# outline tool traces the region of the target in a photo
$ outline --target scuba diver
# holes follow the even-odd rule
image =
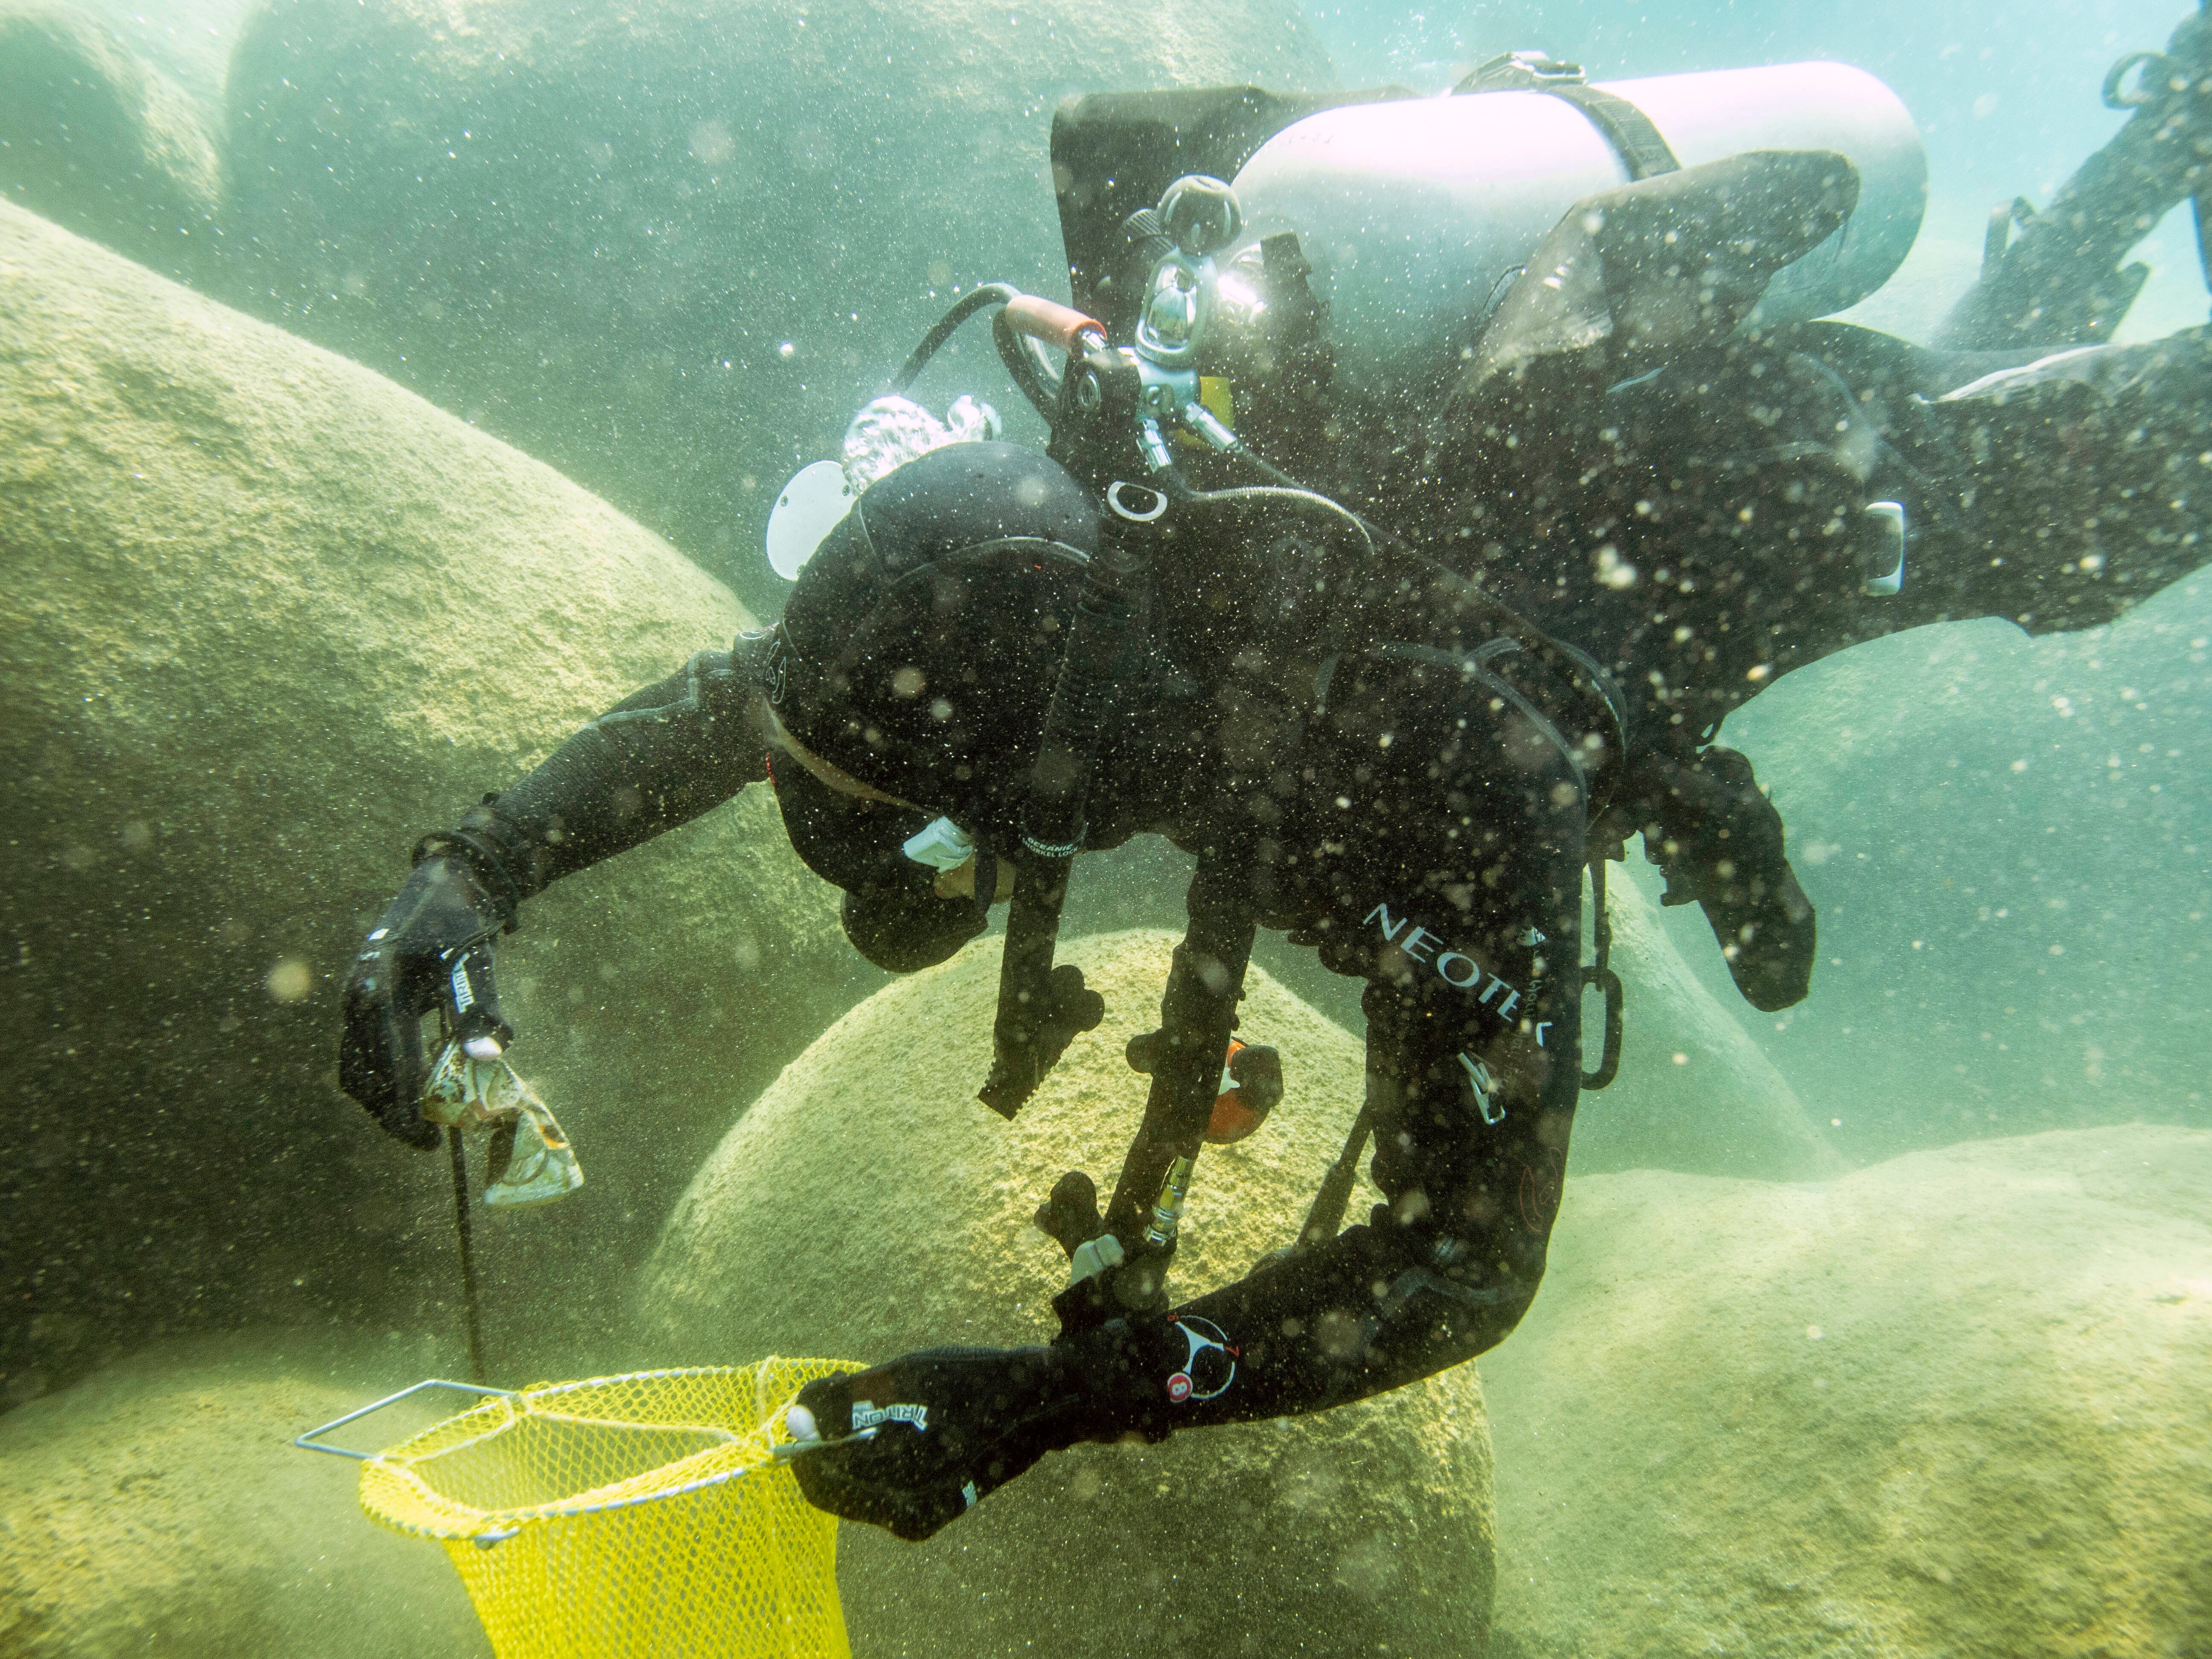
[[[491,949],[536,892],[765,782],[802,859],[843,891],[846,931],[871,961],[901,972],[947,959],[1011,901],[988,1105],[1010,1117],[1103,1004],[1054,949],[1074,857],[1159,834],[1197,861],[1158,1030],[1130,1045],[1151,1093],[1109,1202],[1078,1171],[1061,1177],[1037,1217],[1071,1258],[1056,1340],[1028,1350],[931,1349],[808,1385],[787,1418],[799,1484],[817,1506],[923,1539],[1053,1449],[1322,1409],[1403,1385],[1485,1352],[1514,1328],[1540,1281],[1579,1091],[1607,1080],[1619,1042],[1619,987],[1606,964],[1602,871],[1639,834],[1675,902],[1699,904],[1747,1000],[1778,1010],[1808,992],[1815,921],[1747,761],[1711,741],[1726,714],[1790,670],[1863,640],[1935,620],[2001,615],[2034,632],[2100,624],[2202,563],[2212,454],[2212,349],[2201,331],[2141,347],[2011,339],[1996,351],[1929,350],[1861,329],[1762,311],[1791,271],[1865,221],[1876,167],[1820,143],[1745,149],[1686,164],[1649,112],[1664,89],[1631,99],[1527,55],[1490,66],[1464,99],[1353,103],[1232,91],[1088,99],[1060,114],[1054,135],[1077,307],[989,287],[966,296],[902,372],[901,390],[954,327],[990,307],[1002,356],[1054,428],[1048,451],[974,441],[933,448],[870,483],[800,570],[781,621],[641,690],[416,850],[414,870],[365,945],[347,986],[340,1082],[396,1138],[430,1147],[421,1019],[434,1011],[469,1055],[503,1050]],[[1416,349],[1358,352],[1357,280],[1310,200],[1304,230],[1270,227],[1268,155],[1308,123],[1534,118],[1518,94],[1598,134],[1613,182],[1559,189],[1492,304]],[[1366,981],[1367,1096],[1352,1141],[1289,1247],[1234,1282],[1177,1304],[1165,1280],[1259,927]],[[1349,1171],[1370,1134],[1380,1206],[1344,1227]],[[1600,1063],[1585,1076],[1580,1010],[1588,985],[1608,993]],[[1596,886],[1595,964],[1583,961],[1583,869]]]

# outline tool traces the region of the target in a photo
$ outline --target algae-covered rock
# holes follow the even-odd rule
[[[9,718],[0,727],[6,1104],[0,1110],[0,1370],[18,1400],[149,1328],[211,1318],[364,1316],[451,1295],[451,1198],[442,1164],[388,1143],[333,1086],[338,988],[360,938],[404,875],[413,840],[511,780],[585,720],[742,625],[733,598],[659,541],[574,484],[365,370],[181,289],[10,204],[0,204],[0,663]],[[758,791],[658,843],[560,885],[532,905],[505,960],[522,1042],[514,1057],[564,1117],[591,1183],[554,1210],[483,1225],[495,1367],[587,1320],[726,1119],[724,1103],[798,1049],[789,1033],[846,1003],[833,896],[789,854],[771,798]]]
[[[398,1352],[384,1357],[290,1330],[161,1345],[0,1419],[0,1650],[16,1659],[100,1659],[154,1653],[188,1659],[254,1654],[367,1659],[405,1654],[478,1655],[490,1650],[457,1577],[438,1546],[374,1527],[356,1503],[358,1463],[295,1449],[291,1437],[417,1379]],[[358,1425],[380,1448],[406,1410]]]
[[[1839,1174],[1847,1166],[1786,1080],[1678,953],[1652,905],[1632,880],[1617,875],[1607,890],[1613,933],[1611,963],[1625,982],[1625,1029],[1619,1075],[1607,1091],[1584,1093],[1577,1111],[1570,1169],[1579,1174],[1640,1167],[1767,1179],[1808,1179]],[[1601,1045],[1598,998],[1586,996],[1583,1040],[1585,1066],[1594,1069]],[[1701,943],[1718,957],[1709,937]]]
[[[1498,1451],[1499,1626],[1522,1655],[1638,1659],[1702,1653],[2010,1659],[2025,1653],[2161,1659],[2212,1649],[2212,1132],[2136,1125],[1981,1142],[1912,1154],[1821,1185],[1778,1186],[1640,1172],[1570,1182],[1543,1291],[1516,1336],[1483,1364]]]
[[[133,56],[108,28],[75,8],[43,0],[0,0],[0,194],[173,276],[203,273],[213,260],[214,221],[222,193],[221,162],[198,105],[164,76]]]
[[[246,26],[228,83],[233,192],[228,227],[237,302],[372,365],[562,468],[712,566],[763,581],[759,534],[775,490],[798,463],[832,453],[848,420],[962,290],[995,278],[1063,295],[1066,286],[1047,152],[1052,108],[1072,92],[1250,82],[1280,87],[1328,83],[1330,71],[1294,0],[1003,4],[995,0],[590,0],[550,9],[532,0],[270,0]],[[1018,404],[981,330],[971,329],[921,388],[939,406],[957,389]]]
[[[988,1066],[1000,955],[994,940],[881,991],[827,1030],[747,1112],[691,1184],[641,1283],[642,1322],[659,1335],[658,1364],[730,1362],[774,1351],[872,1360],[923,1346],[1034,1344],[1057,1330],[1048,1301],[1065,1280],[1066,1260],[1029,1218],[1063,1170],[1082,1166],[1107,1188],[1143,1106],[1146,1083],[1122,1060],[1127,1038],[1155,1024],[1172,935],[1138,931],[1079,940],[1061,949],[1107,996],[1107,1022],[1077,1042],[1018,1119],[1006,1124],[973,1098]],[[1486,1636],[1491,1575],[1489,1462],[1480,1386],[1471,1364],[1370,1401],[1307,1417],[1181,1434],[1156,1447],[1082,1447],[1049,1458],[924,1546],[902,1545],[869,1528],[841,1529],[839,1575],[857,1652],[933,1655],[1200,1653],[1480,1653]],[[1360,1043],[1255,969],[1242,1010],[1243,1036],[1282,1050],[1286,1099],[1253,1137],[1200,1158],[1172,1290],[1190,1294],[1241,1275],[1264,1253],[1289,1243],[1358,1109],[1363,1085]],[[1364,1182],[1351,1212],[1360,1218],[1376,1196]]]
[[[165,75],[204,109],[219,112],[228,58],[242,25],[257,0],[166,0],[158,7],[142,6],[137,0],[73,0],[82,9],[97,18],[131,53]]]

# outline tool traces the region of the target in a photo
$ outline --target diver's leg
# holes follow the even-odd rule
[[[2103,625],[2204,564],[2212,540],[2212,336],[2199,329],[2136,346],[2084,348],[2006,368],[1996,356],[1929,352],[1858,328],[1812,324],[1731,351],[1724,362],[1607,394],[1601,437],[1617,432],[1625,447],[1611,459],[1577,428],[1517,446],[1527,459],[1484,475],[1510,479],[1508,528],[1542,533],[1521,501],[1547,501],[1588,538],[1602,527],[1634,569],[1694,577],[1700,598],[1679,601],[1687,640],[1672,651],[1662,629],[1628,637],[1615,668],[1633,692],[1656,669],[1692,727],[1783,674],[1852,644],[1933,622],[1998,616],[2036,634]],[[1891,557],[1875,511],[1889,501],[1903,507],[1907,536],[1899,591],[1881,592]]]
[[[1924,586],[1917,609],[1935,602],[1951,616],[1999,615],[2036,634],[2104,624],[2204,563],[2212,528],[2212,341],[2201,328],[2140,345],[2083,348],[1981,378],[1925,404],[1921,411],[1949,470],[1965,533],[1931,538],[1931,553],[1907,579]]]

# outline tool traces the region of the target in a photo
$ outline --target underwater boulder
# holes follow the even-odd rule
[[[404,1654],[479,1655],[490,1651],[458,1577],[436,1544],[396,1535],[370,1523],[355,1499],[359,1464],[294,1449],[291,1437],[418,1378],[392,1355],[333,1345],[325,1334],[284,1330],[164,1343],[0,1419],[0,1650],[16,1659],[109,1659],[121,1656],[313,1655],[318,1659],[377,1659]]]
[[[222,167],[208,125],[195,100],[161,73],[136,58],[105,26],[73,7],[36,0],[0,0],[0,194],[167,274],[187,277],[205,272],[214,258],[214,220],[222,196]]]
[[[2142,1659],[2205,1652],[2212,1632],[2212,1131],[2138,1125],[1977,1142],[1905,1156],[1824,1184],[1774,1185],[1638,1172],[1570,1182],[1542,1292],[1514,1337],[1483,1362],[1498,1466],[1498,1632],[1517,1656],[1668,1659],[1684,1654],[1934,1655],[1973,1659],[2069,1652]]]
[[[1607,889],[1613,933],[1610,963],[1623,979],[1625,1024],[1619,1074],[1606,1091],[1583,1093],[1577,1107],[1570,1156],[1571,1174],[1641,1168],[1774,1180],[1814,1179],[1840,1174],[1849,1165],[1814,1122],[1796,1093],[1721,1000],[1693,973],[1660,921],[1657,908],[1626,872],[1617,872]],[[1585,1067],[1595,1068],[1601,1043],[1598,997],[1585,996],[1583,1042]],[[1720,951],[1700,919],[1701,946],[1718,963]],[[1743,1006],[1731,986],[1722,995]]]
[[[736,1363],[773,1352],[871,1361],[927,1345],[1034,1345],[1058,1330],[1048,1300],[1066,1283],[1066,1257],[1030,1220],[1061,1171],[1080,1166],[1108,1189],[1146,1096],[1122,1055],[1128,1037],[1155,1024],[1174,936],[1135,931],[1075,940],[1060,950],[1107,998],[1106,1023],[1081,1037],[1011,1125],[974,1099],[989,1065],[1000,950],[995,939],[882,990],[827,1030],[740,1119],[675,1210],[640,1287],[640,1314],[654,1364]],[[907,1545],[865,1526],[841,1528],[839,1577],[857,1652],[1125,1657],[1134,1653],[1480,1653],[1492,1591],[1489,1454],[1476,1367],[1468,1364],[1368,1401],[1304,1417],[1180,1433],[1158,1446],[1084,1446],[1048,1458],[925,1545]],[[1260,1131],[1200,1158],[1170,1289],[1188,1295],[1242,1275],[1263,1255],[1290,1243],[1362,1099],[1362,1044],[1255,969],[1249,977],[1239,1035],[1281,1049],[1287,1093]],[[1348,1214],[1359,1220],[1378,1197],[1363,1178]]]
[[[8,942],[0,1015],[9,1047],[0,1119],[0,1389],[18,1402],[149,1332],[211,1321],[380,1320],[452,1298],[452,1201],[445,1162],[391,1143],[334,1085],[339,988],[361,938],[405,875],[414,840],[516,777],[583,721],[745,623],[733,597],[659,540],[562,477],[362,368],[204,299],[7,203],[0,206],[0,668],[9,716],[0,726],[0,933]],[[520,1067],[563,1117],[588,1182],[562,1205],[480,1221],[494,1367],[514,1376],[520,1346],[594,1331],[668,1204],[726,1126],[729,1091],[759,1085],[855,991],[831,891],[790,854],[771,794],[754,789],[733,805],[533,900],[501,960]]]
[[[1051,111],[1063,96],[1097,90],[1250,82],[1289,88],[1334,83],[1297,0],[1000,4],[996,0],[586,0],[550,9],[519,0],[270,0],[246,23],[229,76],[228,295],[237,303],[365,362],[559,467],[739,585],[755,604],[781,594],[761,559],[761,532],[775,491],[797,465],[834,453],[847,422],[963,290],[996,279],[1062,297],[1066,280],[1048,154]],[[1012,413],[1019,402],[980,325],[965,331],[919,389],[937,407],[969,390]]]

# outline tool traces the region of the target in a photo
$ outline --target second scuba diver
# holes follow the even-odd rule
[[[1540,1281],[1583,1073],[1582,876],[1639,833],[1675,900],[1700,903],[1747,1000],[1777,1010],[1808,992],[1814,921],[1747,762],[1710,740],[1727,712],[1788,671],[1860,641],[1937,619],[2001,615],[2035,632],[2101,623],[2203,562],[2212,446],[2212,351],[2200,331],[2141,347],[1946,356],[1840,324],[1741,329],[1774,274],[1832,234],[1856,203],[1857,172],[1837,154],[1768,151],[1660,173],[1582,199],[1559,221],[1418,423],[1332,403],[1324,325],[1295,247],[1273,238],[1240,268],[1252,288],[1234,444],[1161,465],[1125,319],[1069,324],[1050,454],[990,441],[939,447],[873,483],[803,568],[780,623],[640,691],[418,850],[414,871],[365,946],[347,988],[341,1081],[391,1134],[429,1147],[420,1019],[441,1006],[490,1052],[510,1039],[490,990],[489,944],[546,885],[769,782],[795,849],[844,893],[847,932],[872,961],[902,972],[946,959],[1014,896],[991,1104],[1009,1114],[1101,1005],[1050,948],[1069,856],[1157,833],[1197,858],[1186,934],[1164,998],[1146,1128],[1104,1214],[1083,1182],[1047,1207],[1075,1263],[1058,1340],[1023,1351],[928,1350],[809,1385],[793,1417],[800,1485],[817,1505],[921,1539],[1056,1448],[1323,1409],[1405,1384],[1485,1352],[1514,1328]],[[1352,1227],[1321,1204],[1296,1245],[1237,1281],[1174,1305],[1164,1292],[1177,1196],[1216,1087],[1255,927],[1280,929],[1366,986],[1368,1127],[1382,1204]],[[1226,246],[1234,206],[1202,178],[1123,227],[1133,288]]]

